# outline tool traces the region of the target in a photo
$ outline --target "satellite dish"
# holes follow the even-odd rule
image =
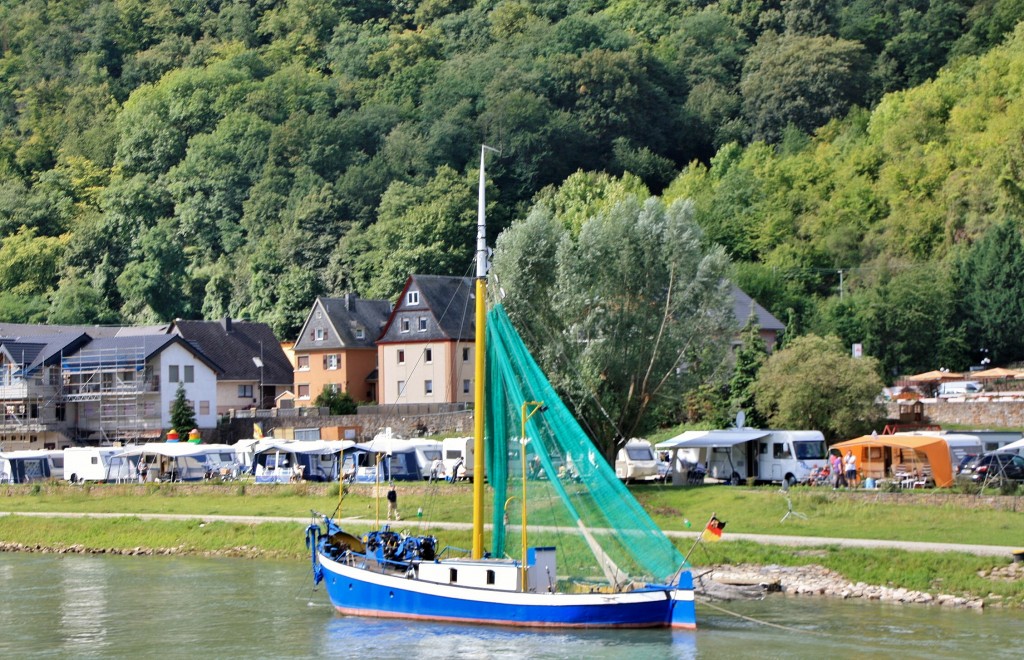
[[[746,418],[744,410],[739,410],[736,415],[735,422],[735,428],[742,428],[745,426]]]

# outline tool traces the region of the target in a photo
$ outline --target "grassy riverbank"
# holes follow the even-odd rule
[[[732,563],[795,565],[819,564],[835,570],[854,582],[985,598],[987,603],[1024,607],[1024,583],[991,579],[981,574],[1008,563],[1010,558],[977,557],[963,554],[841,548],[824,541],[821,547],[802,549],[728,540],[730,533],[743,533],[1005,545],[1024,548],[1024,503],[1010,498],[990,499],[939,493],[873,494],[796,489],[789,494],[795,508],[809,517],[779,522],[787,503],[777,488],[708,487],[688,489],[641,486],[632,491],[665,530],[697,531],[713,511],[728,524],[724,542],[701,546],[691,558],[696,565]],[[112,519],[0,517],[0,542],[55,549],[77,546],[119,552],[143,551],[303,559],[307,556],[298,522],[200,522],[203,515],[310,518],[310,510],[332,513],[338,503],[337,486],[310,485],[256,486],[251,484],[197,485],[184,484],[71,486],[56,483],[42,486],[0,486],[0,510],[16,512],[163,513],[196,516],[195,520],[142,520],[134,516]],[[426,520],[466,522],[471,504],[469,485],[401,484],[399,503],[407,519],[402,525],[437,535],[445,546],[469,547],[468,531],[430,529]],[[341,515],[366,519],[363,531],[373,526],[377,505],[370,487],[355,487],[345,497]],[[676,543],[686,553],[692,542],[680,538]],[[544,544],[546,534],[536,534],[530,540]],[[424,518],[415,517],[418,508],[424,509]]]

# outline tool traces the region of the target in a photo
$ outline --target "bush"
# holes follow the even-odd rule
[[[340,485],[336,482],[332,482],[327,489],[326,495],[329,497],[338,497],[340,493]]]
[[[1013,480],[1004,478],[999,481],[998,489],[1001,495],[1015,495],[1018,489],[1017,483]]]

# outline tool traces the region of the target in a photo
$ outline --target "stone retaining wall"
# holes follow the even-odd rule
[[[940,400],[942,399],[923,400],[925,423],[944,425],[954,424],[965,425],[978,429],[999,428],[1024,428],[1024,401]],[[889,419],[899,419],[899,402],[889,402],[887,406]]]
[[[239,440],[253,437],[253,424],[258,421],[265,435],[274,435],[274,429],[291,428],[305,429],[334,427],[359,428],[358,441],[369,441],[383,428],[390,427],[397,436],[408,438],[441,435],[471,435],[473,428],[473,411],[459,411],[424,415],[396,416],[386,414],[376,415],[369,414],[332,416],[235,418],[220,427],[220,442],[233,443]]]

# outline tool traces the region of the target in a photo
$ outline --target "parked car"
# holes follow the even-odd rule
[[[957,478],[961,480],[968,480],[975,483],[990,482],[998,483],[1001,479],[1007,479],[1019,482],[1024,482],[1024,457],[1008,452],[990,452],[980,456],[963,467]]]
[[[958,475],[962,472],[965,466],[978,458],[978,454],[965,454],[960,460],[957,465],[954,472]]]

